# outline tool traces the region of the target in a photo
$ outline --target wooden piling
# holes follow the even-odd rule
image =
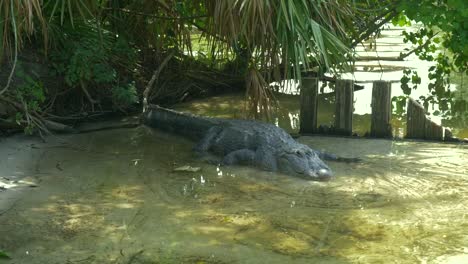
[[[426,118],[424,107],[411,98],[410,98],[408,102],[407,115],[407,138],[423,139],[434,140],[443,140],[443,127],[430,120],[427,116]]]
[[[300,107],[300,133],[315,133],[317,130],[317,121],[318,99],[318,78],[310,77],[304,77],[302,80],[302,85],[300,91],[301,104]]]
[[[428,119],[426,119],[425,126],[425,139],[431,140],[442,141],[443,139],[443,127]]]
[[[392,137],[391,120],[391,83],[387,81],[373,81],[372,100],[371,106],[372,110],[371,123],[371,128],[370,135],[373,137],[378,137],[383,138]]]
[[[425,139],[425,122],[426,120],[424,107],[411,98],[409,98],[407,106],[407,131],[406,138],[412,138]]]
[[[335,88],[335,101],[336,105],[335,118],[335,130],[337,134],[344,135],[352,135],[352,117],[354,109],[353,103],[354,99],[354,80],[337,80]]]

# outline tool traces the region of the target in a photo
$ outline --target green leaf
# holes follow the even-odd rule
[[[413,84],[421,84],[421,78],[416,74],[412,76],[412,80],[411,80]]]
[[[4,252],[2,251],[0,251],[0,259],[11,259],[11,257]]]
[[[401,81],[402,84],[407,84],[409,81],[410,80],[409,77],[405,76],[403,76],[400,81]]]

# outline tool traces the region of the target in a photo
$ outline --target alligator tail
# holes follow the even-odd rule
[[[142,115],[143,123],[151,127],[160,129],[164,131],[181,135],[194,140],[199,140],[203,138],[211,127],[218,125],[220,122],[216,119],[197,116],[192,114],[179,112],[169,109],[154,105],[150,105],[147,110]]]

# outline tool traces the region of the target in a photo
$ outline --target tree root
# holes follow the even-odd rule
[[[77,129],[70,125],[62,123],[61,121],[69,121],[71,120],[75,122],[95,116],[106,114],[106,112],[101,112],[90,115],[77,115],[68,117],[64,116],[57,116],[44,112],[33,111],[29,109],[27,104],[22,100],[19,101],[7,96],[0,96],[0,100],[11,106],[23,115],[22,120],[9,120],[0,118],[0,128],[4,128],[5,130],[9,130],[13,129],[18,130],[22,128],[35,128],[35,133],[36,131],[43,140],[44,136],[56,133],[65,134],[88,133],[93,132],[113,129],[134,128],[140,125],[138,122],[131,123],[113,124],[101,127],[85,129]]]

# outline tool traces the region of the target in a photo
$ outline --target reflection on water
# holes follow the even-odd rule
[[[364,163],[354,164],[329,163],[337,178],[329,182],[310,182],[302,179],[260,171],[246,167],[218,167],[196,160],[191,153],[192,142],[143,127],[130,129],[66,136],[61,139],[50,138],[47,144],[38,143],[29,150],[41,158],[31,160],[21,166],[22,171],[38,180],[40,187],[26,190],[26,195],[16,202],[13,207],[0,215],[0,247],[8,251],[14,258],[11,263],[387,263],[389,259],[395,263],[463,263],[468,261],[468,149],[465,145],[319,137],[303,137],[298,140],[312,147],[345,156],[358,156],[364,158]],[[176,172],[172,170],[184,165],[203,168],[198,172]],[[0,173],[7,175],[13,172],[2,169]],[[19,150],[11,149],[13,155]]]

